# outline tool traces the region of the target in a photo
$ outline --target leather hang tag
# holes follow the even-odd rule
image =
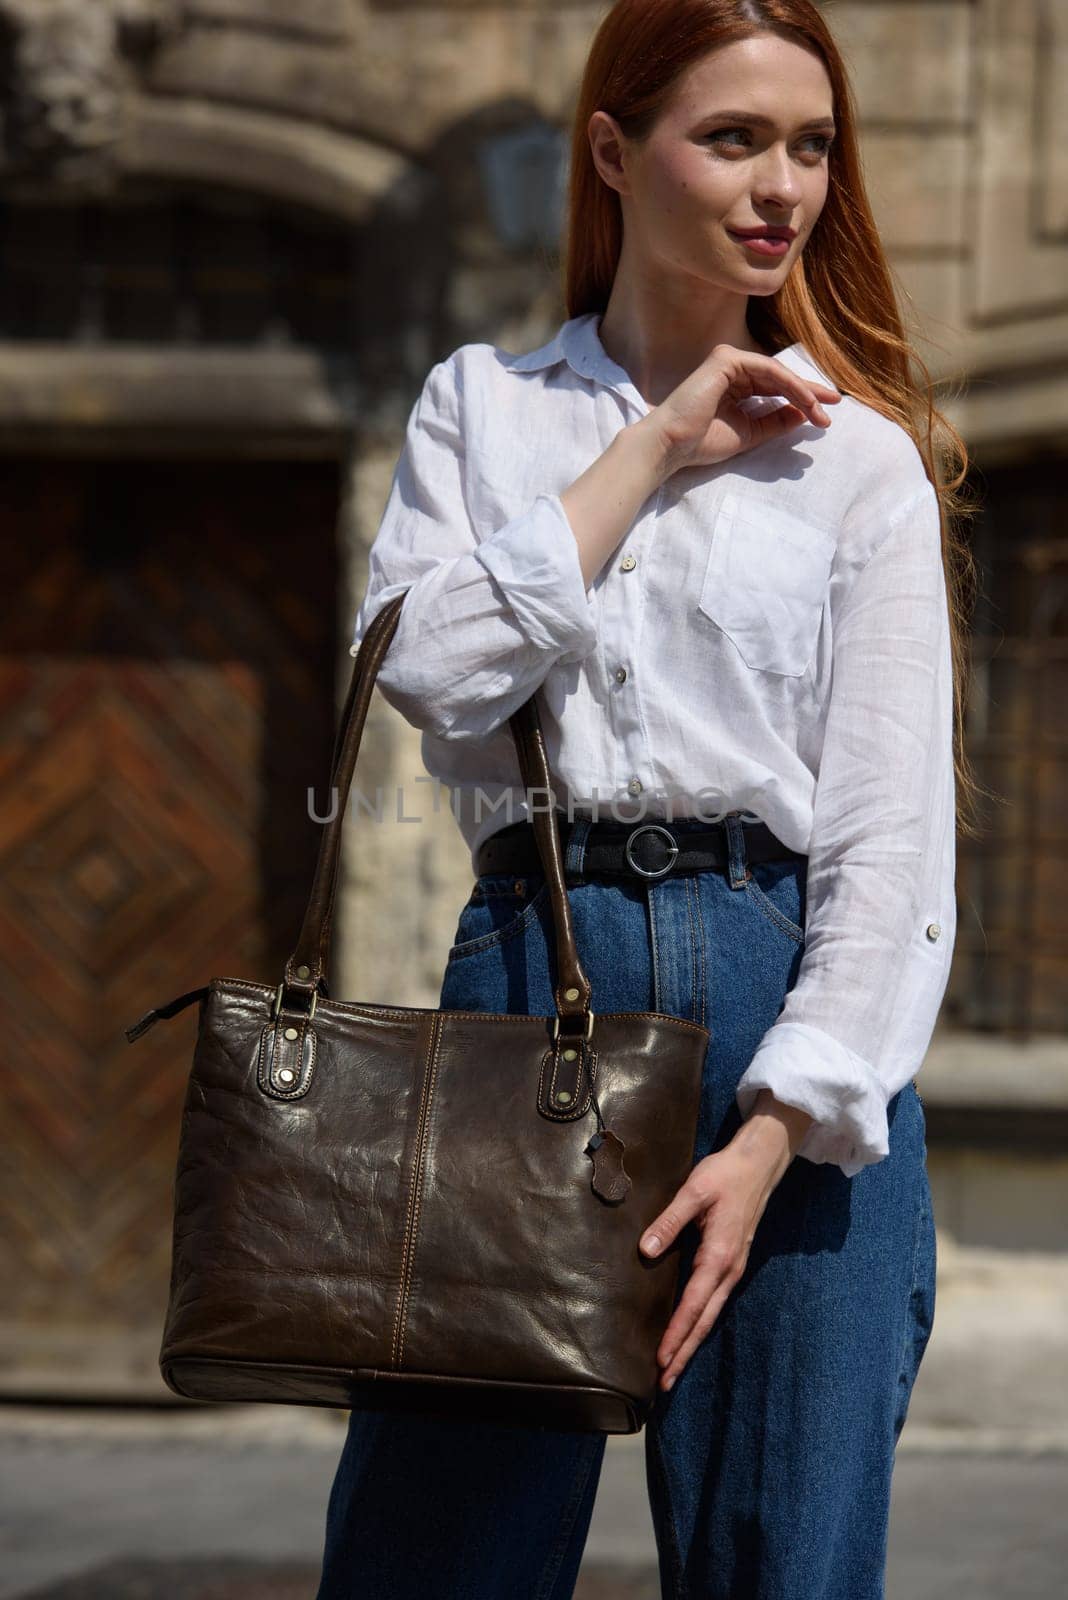
[[[624,1199],[631,1186],[631,1178],[623,1166],[624,1143],[608,1128],[594,1132],[585,1148],[593,1160],[592,1190],[607,1201],[618,1202]]]

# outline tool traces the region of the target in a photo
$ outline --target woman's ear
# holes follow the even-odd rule
[[[592,158],[597,171],[606,184],[621,194],[627,193],[627,180],[625,168],[626,140],[618,124],[610,114],[598,109],[591,116],[587,129]]]

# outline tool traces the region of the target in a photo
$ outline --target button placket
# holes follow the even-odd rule
[[[653,780],[652,763],[640,703],[641,683],[626,667],[626,657],[621,657],[619,665],[624,672],[622,693],[628,694],[628,734],[625,751],[629,771],[627,775],[627,793],[636,796],[646,791]],[[655,526],[662,512],[665,484],[661,484],[638,522],[635,533],[641,552],[647,554],[655,533]],[[627,638],[632,648],[636,648],[640,636],[645,591],[640,583],[632,583],[628,593],[628,619]]]
[[[607,726],[611,731],[613,753],[618,760],[618,753],[625,748],[627,735],[625,704],[621,702],[617,666],[622,651],[619,642],[628,636],[628,590],[614,569],[609,573],[602,596],[601,621],[602,636],[600,645],[605,674],[607,705]]]
[[[630,575],[638,567],[638,558],[633,550],[620,560],[614,575],[618,581],[615,590],[616,604],[611,613],[614,626],[605,639],[606,660],[611,674],[610,693],[613,726],[616,736],[617,760],[623,764],[622,777],[617,770],[616,791],[641,767],[640,732],[631,697],[636,688],[628,664],[628,651],[637,635],[640,594],[636,580]],[[628,542],[637,543],[642,539],[645,516],[640,516],[627,534]]]
[[[615,792],[637,796],[646,785],[641,775],[649,770],[648,754],[637,696],[638,686],[627,665],[626,649],[638,638],[642,599],[641,586],[632,579],[628,584],[606,585],[601,611],[604,660],[613,677],[609,687],[610,712],[616,733],[615,753],[624,770],[616,769]],[[639,513],[625,537],[629,545],[636,545],[618,560],[613,575],[620,578],[633,573],[651,538],[649,530],[660,514],[664,489],[661,483],[651,501]],[[612,364],[612,376],[591,372],[596,381],[601,382],[622,401],[630,423],[649,414],[649,408],[626,375]],[[633,702],[621,697],[633,693]]]

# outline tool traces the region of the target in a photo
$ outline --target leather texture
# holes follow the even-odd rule
[[[147,1013],[125,1031],[130,1041],[196,999],[199,1024],[179,1134],[170,1288],[160,1355],[161,1374],[174,1393],[193,1399],[407,1409],[553,1429],[634,1433],[644,1425],[657,1395],[656,1349],[675,1305],[679,1252],[646,1262],[637,1245],[644,1227],[665,1207],[692,1168],[708,1029],[692,1021],[651,1011],[597,1014],[573,933],[559,836],[550,811],[538,811],[532,825],[549,889],[555,940],[555,1013],[544,1016],[363,1004],[330,999],[325,983],[344,814],[374,680],[400,615],[403,593],[377,613],[358,652],[334,750],[338,806],[324,830],[306,916],[280,984],[218,978]],[[549,793],[548,767],[534,695],[510,719],[525,787]]]

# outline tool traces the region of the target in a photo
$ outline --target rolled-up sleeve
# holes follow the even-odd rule
[[[558,494],[548,490],[535,496],[519,515],[487,532],[477,527],[464,496],[463,386],[454,355],[432,368],[408,418],[405,442],[394,473],[384,514],[370,551],[367,589],[356,616],[350,654],[355,654],[373,616],[398,593],[409,590],[377,681],[386,699],[415,726],[446,740],[471,741],[491,735],[538,688],[553,664],[580,661],[597,643],[596,604],[584,584],[577,543]]]
[[[956,932],[952,662],[937,496],[929,483],[895,513],[876,548],[832,606],[832,680],[817,781],[806,880],[805,944],[798,975],[775,1022],[767,1029],[735,1091],[739,1110],[747,1118],[762,1087],[815,1118],[797,1152],[813,1162],[836,1162],[848,1177],[889,1154],[887,1102],[920,1070],[946,989]]]

